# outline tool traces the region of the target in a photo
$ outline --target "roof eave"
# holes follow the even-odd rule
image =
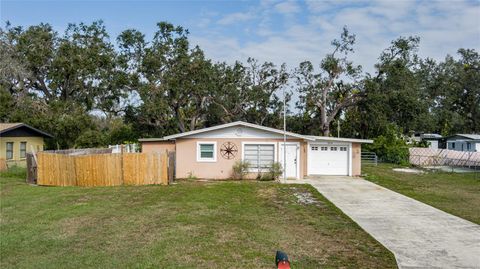
[[[315,141],[324,141],[343,142],[349,142],[358,143],[371,144],[375,141],[368,139],[362,139],[348,138],[344,138],[326,137],[322,137],[316,136],[315,139]]]
[[[39,133],[44,136],[49,138],[53,138],[53,136],[45,132],[31,126],[23,123],[16,125],[9,128],[5,129],[1,131],[0,130],[0,134],[2,134],[15,129],[22,127],[26,127],[31,129]]]
[[[137,140],[140,142],[157,142],[166,141],[170,141],[169,139],[159,138],[141,138]]]

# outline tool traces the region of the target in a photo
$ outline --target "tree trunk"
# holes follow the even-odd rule
[[[325,89],[323,89],[322,96],[322,103],[320,107],[320,119],[322,135],[325,136],[329,136],[330,131],[329,128],[329,124],[328,120],[326,103],[327,95],[327,90]]]
[[[325,136],[329,136],[330,132],[330,130],[329,123],[326,123],[322,124],[322,135]]]
[[[175,107],[175,114],[177,118],[177,123],[179,128],[181,132],[185,132],[185,126],[184,121],[182,117],[180,112],[180,108],[179,107]]]
[[[196,129],[195,126],[196,128],[197,120],[198,117],[197,116],[193,116],[190,122],[190,130],[188,131],[192,131]]]

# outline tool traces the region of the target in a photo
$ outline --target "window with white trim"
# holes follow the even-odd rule
[[[197,145],[197,161],[200,162],[216,162],[216,142],[198,142]]]
[[[313,151],[318,151],[318,146],[312,146],[311,149]]]
[[[330,147],[330,150],[333,151],[337,151],[337,147]]]
[[[347,147],[343,146],[341,148],[340,146],[340,151],[347,151]]]
[[[244,160],[250,164],[250,168],[255,170],[255,169],[259,170],[264,169],[271,167],[275,160],[274,155],[275,157],[275,149],[273,144],[244,144]]]
[[[321,151],[327,151],[328,149],[328,147],[324,146],[322,146],[321,149]]]

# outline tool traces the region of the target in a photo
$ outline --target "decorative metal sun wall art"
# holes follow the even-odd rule
[[[221,155],[223,158],[228,159],[233,159],[236,155],[238,151],[237,146],[232,142],[226,142],[224,143],[223,143],[220,149]]]

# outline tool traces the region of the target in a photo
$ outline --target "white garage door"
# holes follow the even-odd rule
[[[349,167],[349,160],[348,145],[340,145],[310,144],[308,151],[308,175],[348,175]]]

